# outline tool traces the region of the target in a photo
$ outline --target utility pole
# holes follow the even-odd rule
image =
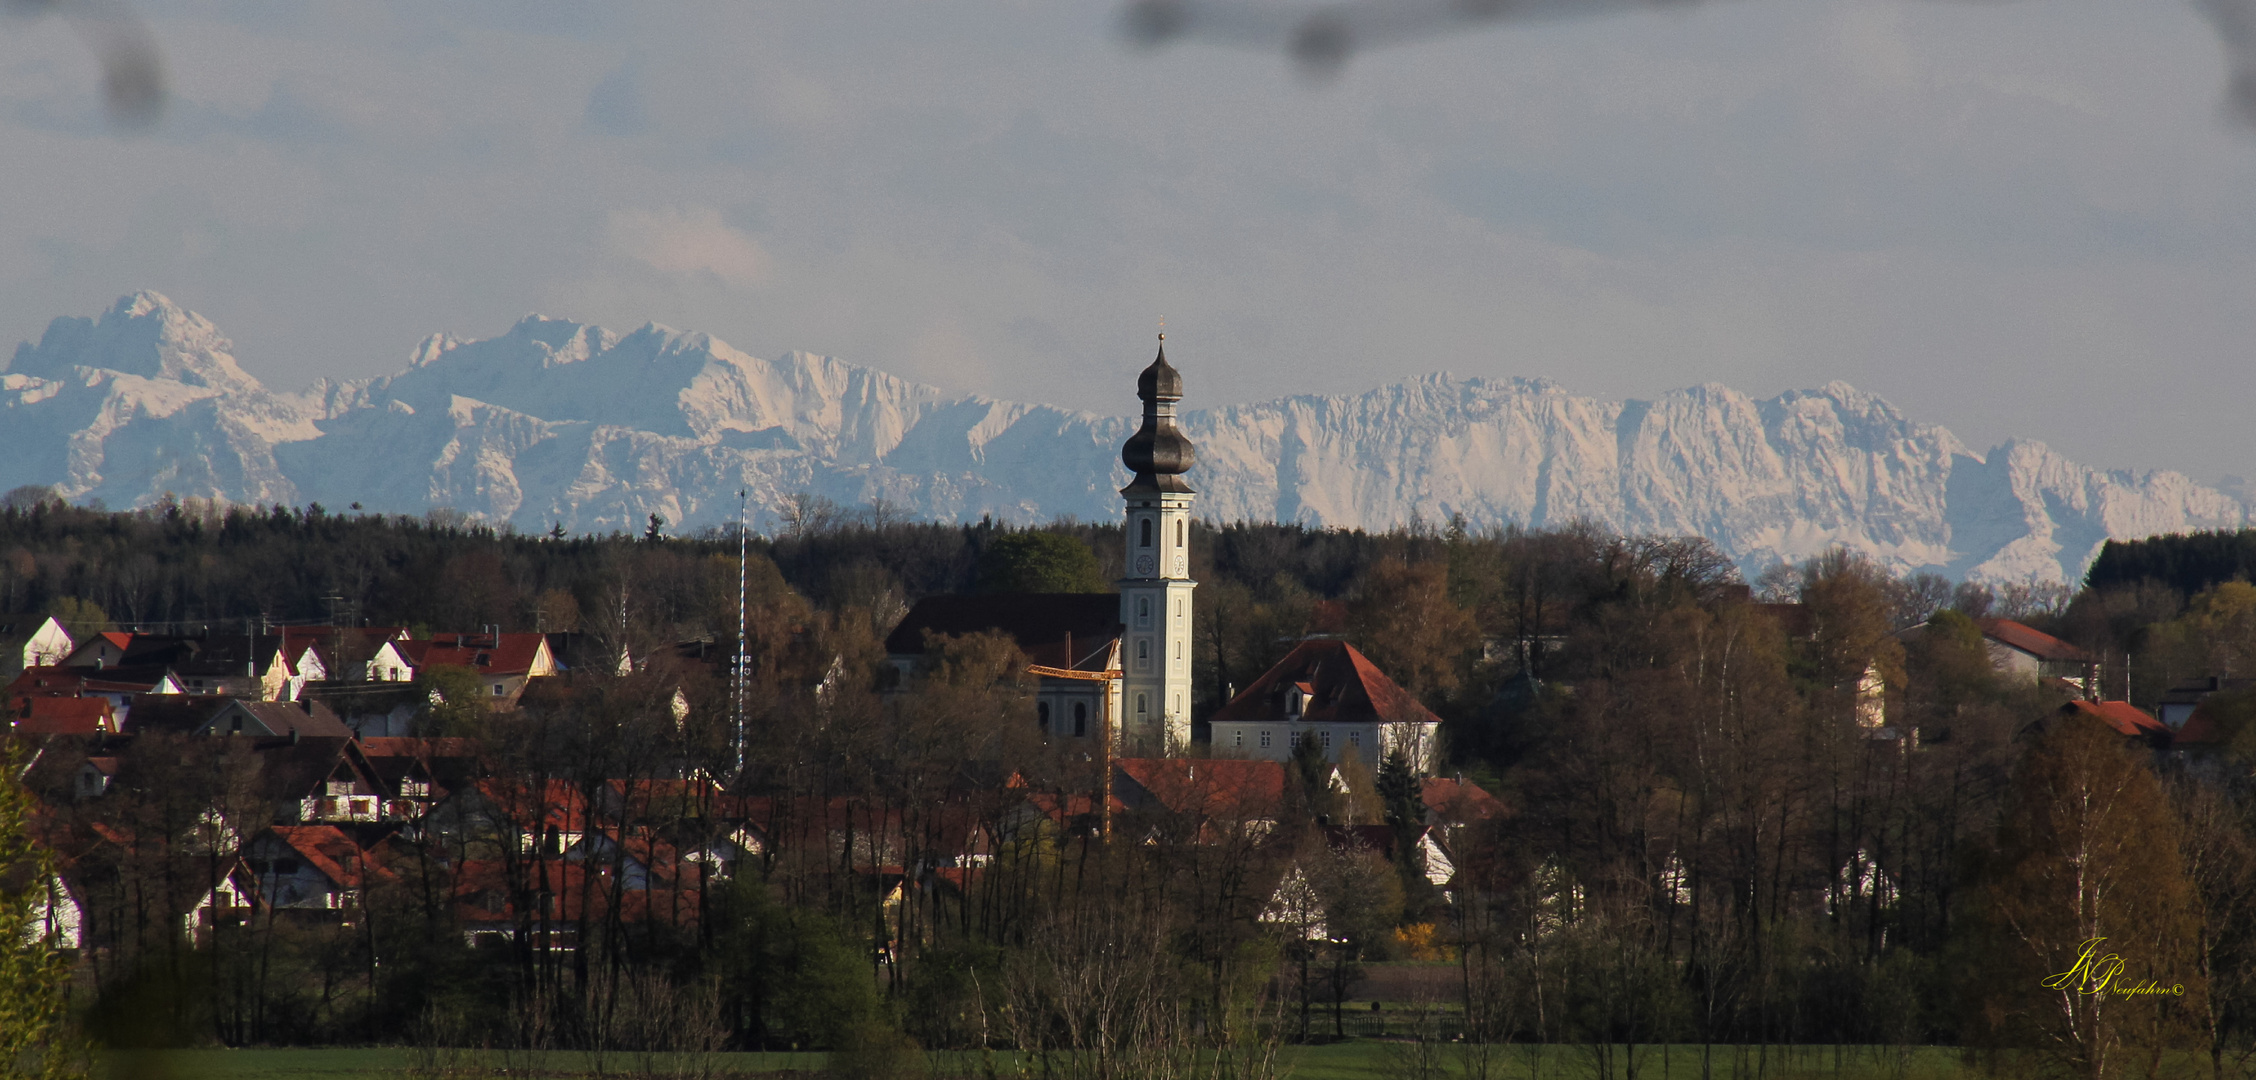
[[[738,637],[732,688],[734,767],[733,779],[741,777],[746,767],[747,730],[748,600],[748,507],[747,490],[739,489],[740,505],[738,525],[739,552]]]

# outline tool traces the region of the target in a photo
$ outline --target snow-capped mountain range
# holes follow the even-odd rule
[[[770,362],[706,336],[649,325],[626,335],[562,320],[530,316],[495,339],[428,338],[397,375],[277,393],[242,371],[216,326],[153,292],[128,295],[96,319],[59,317],[0,372],[0,488],[49,483],[69,498],[126,507],[174,495],[408,513],[444,506],[527,530],[637,530],[652,512],[685,529],[733,519],[738,489],[749,489],[758,527],[773,528],[784,500],[803,491],[852,506],[882,498],[903,514],[945,520],[1111,518],[1126,478],[1116,452],[1136,422],[1131,380],[1147,357],[1123,357],[1120,413],[1109,416],[945,392],[832,358],[797,352]],[[2244,503],[2174,472],[2094,471],[2024,439],[1978,453],[1941,427],[1912,422],[1885,402],[1839,382],[1762,401],[1712,383],[1626,403],[1577,396],[1549,381],[1468,379],[1438,373],[1349,396],[1299,396],[1187,413],[1181,425],[1197,444],[1200,515],[1374,528],[1463,514],[1472,524],[1561,524],[1583,518],[1627,533],[1704,534],[1749,570],[1843,545],[1895,565],[1988,580],[2074,580],[2104,540],[2247,524]]]

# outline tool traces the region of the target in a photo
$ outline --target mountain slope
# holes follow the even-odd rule
[[[491,340],[427,339],[394,376],[275,394],[240,369],[214,326],[153,293],[138,293],[94,319],[57,318],[38,343],[20,346],[0,377],[0,414],[16,442],[0,463],[0,487],[53,483],[68,497],[138,505],[170,492],[253,502],[321,502],[406,513],[444,505],[527,529],[636,529],[651,512],[688,528],[732,519],[741,488],[766,527],[785,498],[806,491],[852,505],[882,499],[906,515],[947,519],[1109,518],[1118,512],[1118,447],[1132,429],[1135,356],[1107,375],[1121,386],[1119,416],[1098,415],[950,393],[830,358],[798,353],[768,362],[708,337],[649,325],[628,334],[533,316]],[[1345,397],[1302,396],[1186,413],[1182,425],[1199,446],[1199,512],[1211,518],[1296,520],[1318,525],[1377,527],[1462,514],[1474,524],[1552,525],[1583,520],[1626,532],[1706,535],[1749,569],[1843,545],[1901,567],[2005,580],[2074,578],[2105,539],[2246,524],[2244,504],[2175,473],[2096,472],[2038,444],[2016,439],[1985,454],[1842,383],[1758,400],[1719,385],[1692,386],[1643,403],[1579,398],[1549,381],[1464,379],[1435,374]]]

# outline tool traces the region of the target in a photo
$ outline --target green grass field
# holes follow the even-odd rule
[[[109,1080],[365,1080],[426,1073],[435,1062],[429,1054],[402,1048],[193,1050],[132,1055],[112,1054],[102,1057],[100,1075]],[[1836,1057],[1833,1047],[1741,1048],[1718,1046],[1709,1060],[1714,1080],[1940,1080],[1956,1080],[1966,1071],[1956,1048],[1918,1047],[1903,1055],[1850,1047]],[[1281,1055],[1290,1080],[1388,1080],[1401,1072],[1399,1061],[1408,1044],[1360,1038],[1336,1044],[1287,1047]],[[1495,1047],[1488,1080],[1598,1080],[1593,1054],[1587,1048],[1568,1046],[1535,1047]],[[635,1054],[613,1054],[600,1061],[580,1053],[558,1052],[505,1059],[500,1054],[456,1055],[455,1063],[493,1071],[514,1067],[513,1075],[634,1077],[645,1063]],[[742,1077],[821,1071],[826,1059],[821,1053],[738,1053],[713,1055],[717,1071]],[[1641,1048],[1636,1065],[1636,1080],[1702,1080],[1701,1047]],[[931,1065],[935,1080],[979,1077],[984,1070],[977,1054],[936,1054]],[[1466,1075],[1460,1047],[1444,1046],[1440,1061],[1452,1077]],[[1625,1080],[1623,1051],[1616,1047],[1612,1080]]]

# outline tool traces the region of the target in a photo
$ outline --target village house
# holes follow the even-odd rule
[[[1983,635],[1993,668],[1999,674],[2031,682],[2056,680],[2059,689],[2087,699],[2096,699],[2099,691],[2099,659],[2085,650],[2013,620],[2000,618],[1983,618],[1973,620]]]
[[[514,710],[529,680],[557,675],[564,669],[556,660],[545,634],[493,632],[480,634],[442,634],[431,638],[396,641],[388,644],[405,661],[412,676],[420,676],[438,667],[464,667],[475,674],[493,709]]]
[[[73,641],[66,629],[53,617],[0,622],[0,678],[12,679],[27,668],[59,665],[74,649]]]
[[[326,705],[316,701],[294,702],[255,701],[233,699],[212,714],[193,733],[200,735],[243,735],[255,737],[294,737],[351,738],[353,733]]]
[[[79,736],[117,733],[116,707],[108,697],[67,697],[24,696],[18,711],[13,714],[12,731],[19,735],[70,735]]]
[[[382,872],[371,866],[365,852],[352,838],[334,825],[277,825],[254,837],[246,848],[244,859],[254,878],[259,896],[276,911],[350,912],[362,906],[364,891],[372,876]]]

